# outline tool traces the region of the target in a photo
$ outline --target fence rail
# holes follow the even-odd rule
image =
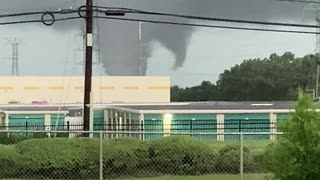
[[[91,134],[89,133],[96,134],[101,134],[99,133],[106,134],[164,134],[163,132],[143,132],[125,131],[106,131],[102,130],[98,131],[93,131],[73,130],[75,131],[53,130],[49,131],[43,130],[0,130],[0,133],[78,133]],[[185,132],[172,132],[170,133],[165,133],[165,134],[172,135],[282,135],[286,134],[282,132],[226,132],[222,133],[212,132],[197,132],[191,133]]]
[[[158,129],[168,130],[168,128],[174,131],[183,130],[196,131],[219,130],[230,130],[234,132],[239,132],[256,130],[254,131],[258,132],[265,131],[278,130],[277,123],[269,123],[263,122],[259,123],[245,122],[231,122],[217,123],[213,122],[207,123],[193,123],[193,120],[188,123],[176,123],[172,124],[154,123],[146,122],[148,123],[132,123],[128,124],[100,123],[94,123],[93,125],[94,129],[103,130],[117,129],[120,130],[136,129],[138,130],[145,129],[151,131],[160,130]],[[83,123],[71,123],[67,121],[68,122],[55,123],[48,125],[43,124],[45,123],[26,122],[20,123],[10,123],[7,125],[0,125],[0,129],[17,129],[15,128],[24,129],[42,129],[49,128],[55,130],[59,129],[68,130],[83,130]]]
[[[252,133],[251,135],[247,134],[244,138],[247,140],[275,140],[275,133],[279,132],[276,125],[264,122],[255,123],[244,121],[219,123],[206,121],[199,124],[199,122],[195,123],[191,121],[187,123],[178,123],[164,124],[163,122],[159,123],[158,121],[141,123],[136,123],[125,124],[119,123],[94,123],[92,131],[114,132],[108,134],[109,138],[123,136],[127,136],[131,137],[135,136],[141,140],[148,141],[159,139],[166,136],[175,135],[189,135],[203,140],[218,141],[230,141],[239,140],[240,137],[235,134],[242,132],[245,133]],[[40,123],[34,122],[14,123],[10,123],[6,126],[0,126],[0,130],[15,131],[15,130],[24,131],[28,131],[27,133],[20,133],[15,135],[28,137],[29,136],[34,136],[29,131],[42,131],[46,132],[51,131],[59,131],[59,134],[53,136],[71,136],[69,137],[78,136],[77,132],[83,130],[83,124],[79,122],[77,123],[66,121],[51,122],[51,124],[47,126],[44,122]],[[266,132],[258,135],[256,132]]]

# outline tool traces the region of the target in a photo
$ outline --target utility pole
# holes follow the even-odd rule
[[[90,109],[91,99],[92,79],[92,71],[93,51],[93,0],[86,0],[86,17],[85,15],[86,21],[86,51],[85,72],[85,79],[84,100],[84,115],[83,113],[84,121],[84,131],[89,131],[90,129]],[[89,134],[85,134],[85,136],[89,136]]]
[[[7,40],[11,43],[12,47],[12,57],[10,59],[12,60],[11,75],[12,76],[19,76],[20,72],[19,71],[19,53],[18,49],[20,44],[21,46],[22,41],[17,41],[17,40],[15,37],[14,40],[9,40],[9,39]]]

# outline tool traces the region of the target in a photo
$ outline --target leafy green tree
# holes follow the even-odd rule
[[[219,80],[215,84],[207,81],[202,82],[202,84],[198,86],[183,88],[176,86],[172,88],[172,101],[210,101],[214,100],[237,101],[272,101],[295,100],[299,89],[315,89],[316,83],[316,79],[317,65],[320,64],[320,54],[312,55],[307,55],[301,58],[296,58],[291,52],[287,52],[282,55],[272,54],[269,58],[261,59],[253,59],[245,60],[240,64],[226,70],[219,76]]]
[[[277,142],[271,145],[267,148],[265,156],[267,167],[275,176],[274,179],[287,180],[314,180],[319,179],[320,175],[320,114],[313,105],[310,97],[300,94],[298,100],[294,113],[292,113],[292,118],[284,122],[279,125],[280,129],[285,134],[278,138]]]
[[[218,98],[219,93],[217,89],[216,85],[215,85],[208,81],[203,81],[201,85],[189,88],[181,88],[177,86],[173,86],[171,89],[171,101],[177,101],[175,102],[184,101],[210,101],[217,100]]]

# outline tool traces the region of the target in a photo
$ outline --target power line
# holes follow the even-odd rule
[[[274,1],[285,2],[300,3],[307,3],[316,4],[320,4],[320,1],[315,1],[301,0],[272,0]]]
[[[176,14],[159,12],[143,11],[135,9],[125,8],[110,7],[94,6],[93,11],[101,13],[105,13],[107,15],[112,16],[120,14],[120,13],[124,15],[127,13],[133,13],[150,15],[159,16],[164,16],[180,18],[189,19],[202,20],[209,21],[228,22],[232,23],[249,24],[261,25],[276,26],[296,27],[311,28],[319,28],[319,26],[317,25],[299,24],[289,23],[271,22],[259,21],[247,20],[237,19],[219,18],[207,17],[187,15]],[[15,17],[22,16],[37,15],[42,14],[42,21],[38,20],[24,21],[20,21],[8,22],[0,23],[0,25],[4,25],[22,23],[27,23],[42,22],[47,25],[52,25],[55,21],[55,14],[67,14],[78,13],[81,18],[87,18],[80,13],[86,11],[86,6],[82,6],[76,10],[70,9],[65,9],[57,11],[46,11],[28,12],[8,14],[4,14],[0,15],[0,18]],[[44,16],[50,16],[51,19],[47,21],[44,21]],[[260,28],[249,28],[258,30]],[[104,8],[106,10],[100,10]]]
[[[309,34],[320,34],[320,33],[316,32],[308,31],[285,30],[274,29],[256,28],[248,28],[244,27],[228,26],[208,25],[204,24],[186,23],[181,23],[169,21],[165,21],[149,20],[144,19],[124,18],[109,17],[99,16],[95,16],[95,18],[126,21],[141,22],[143,22],[157,24],[177,25],[182,26],[190,26],[194,27],[213,28],[224,29],[243,30],[254,31],[273,32],[288,33]],[[27,20],[23,21],[18,21],[0,22],[0,26],[5,25],[23,24],[34,23],[43,23],[43,21],[41,20]],[[80,17],[67,17],[69,18],[64,18],[56,19],[55,21],[57,22],[71,20],[80,19]]]
[[[16,13],[4,14],[0,14],[0,18],[4,18],[21,17],[36,15],[41,15],[41,18],[38,20],[26,20],[14,21],[0,22],[0,25],[22,24],[30,23],[34,23],[41,22],[46,25],[48,26],[52,25],[57,21],[69,20],[77,18],[80,18],[78,17],[74,17],[62,18],[56,19],[55,15],[58,14],[63,15],[68,14],[79,13],[80,9],[75,10],[71,8],[69,9],[60,9],[57,11],[44,11],[24,12]]]
[[[14,21],[0,22],[0,26],[7,25],[22,24],[37,23],[43,23],[43,21],[41,20],[26,20],[22,21]],[[66,17],[68,18],[63,18],[55,19],[55,22],[67,21],[70,20],[81,19],[83,18],[77,17]],[[52,20],[48,20],[47,22],[52,22]]]
[[[164,16],[171,17],[188,19],[201,20],[208,21],[223,22],[227,22],[245,24],[265,25],[272,26],[279,26],[294,27],[313,28],[318,28],[320,27],[316,25],[300,24],[290,23],[270,22],[263,21],[245,20],[239,19],[219,18],[207,17],[199,16],[185,15],[168,13],[156,12],[147,11],[143,11],[135,9],[129,9],[125,8],[125,9],[122,8],[120,9],[109,7],[112,10],[107,10],[105,11],[106,15],[112,14],[112,12],[116,13],[120,13],[121,11],[126,14],[126,13],[141,14],[151,15],[160,16]],[[107,7],[100,7],[103,8],[109,8]]]
[[[238,30],[257,31],[268,32],[272,32],[289,33],[308,34],[320,34],[320,33],[316,32],[309,31],[305,31],[287,30],[267,29],[261,28],[248,28],[244,27],[228,26],[208,25],[204,24],[186,23],[181,23],[169,21],[148,20],[144,19],[126,18],[111,17],[99,16],[95,16],[95,18],[105,19],[122,21],[141,22],[151,23],[156,24],[164,24],[171,25],[188,26],[196,27],[209,28],[228,29]]]
[[[37,12],[27,12],[8,14],[2,14],[1,13],[0,18],[7,18],[11,17],[26,16],[37,15],[41,15],[46,12],[40,11]],[[57,12],[53,12],[51,13],[55,13]]]
[[[28,12],[14,13],[0,14],[0,18],[4,18],[15,17],[24,16],[41,15],[48,13],[53,14],[67,14],[78,13],[79,10],[67,9],[61,9],[57,11],[42,11]]]

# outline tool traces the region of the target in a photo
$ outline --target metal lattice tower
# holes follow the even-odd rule
[[[7,40],[11,43],[12,47],[12,57],[10,59],[12,62],[11,72],[11,76],[18,76],[20,75],[19,66],[19,45],[21,45],[22,41],[18,41],[15,37],[13,40],[9,40],[9,39]]]

